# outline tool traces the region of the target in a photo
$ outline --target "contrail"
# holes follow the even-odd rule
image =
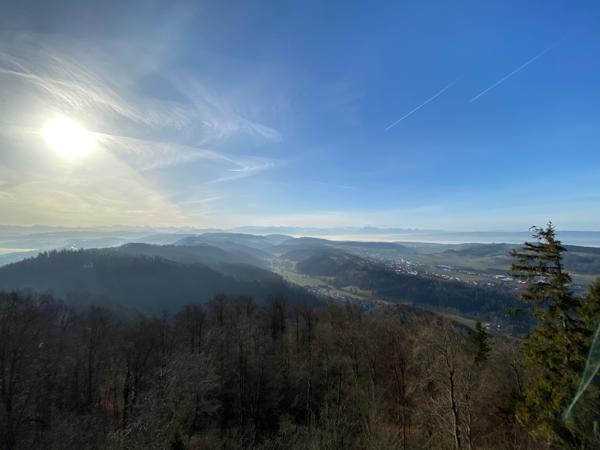
[[[517,73],[529,65],[549,51],[557,45],[553,43],[553,45],[545,49],[530,59],[520,66],[503,77],[481,92],[469,100],[470,103],[476,100],[505,81],[509,78]]]
[[[451,87],[457,82],[459,77],[451,82],[442,89],[435,94],[424,102],[397,120],[385,128],[385,131],[387,131],[394,127],[399,123],[410,116],[417,111],[435,99]]]

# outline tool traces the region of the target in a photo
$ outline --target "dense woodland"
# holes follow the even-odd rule
[[[74,309],[46,295],[0,293],[0,448],[8,450],[37,448],[188,449],[243,448],[290,449],[486,449],[599,448],[596,382],[591,382],[568,418],[564,414],[578,390],[588,350],[600,316],[600,283],[594,284],[584,298],[575,297],[569,290],[569,277],[562,269],[562,248],[550,227],[536,231],[536,241],[515,254],[514,274],[526,281],[521,303],[537,322],[525,339],[488,334],[482,325],[474,332],[425,311],[401,305],[382,305],[364,311],[354,304],[313,305],[275,295],[260,304],[250,297],[217,295],[206,304],[190,304],[173,313],[133,317],[95,306]]]
[[[65,299],[68,304],[80,304],[91,303],[109,305],[112,309],[135,310],[148,314],[160,314],[164,309],[173,310],[193,302],[201,302],[220,293],[226,293],[233,296],[244,295],[253,297],[259,302],[274,294],[285,296],[292,302],[299,301],[314,303],[316,299],[304,290],[285,281],[277,275],[261,268],[245,264],[225,264],[211,267],[201,264],[189,264],[152,256],[129,255],[120,248],[119,252],[108,250],[53,251],[40,254],[36,257],[5,266],[0,269],[0,286],[8,290],[30,290],[52,294]]]

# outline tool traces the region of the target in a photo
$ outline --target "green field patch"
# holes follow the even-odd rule
[[[471,329],[474,330],[476,326],[477,320],[469,318],[455,314],[450,313],[436,312],[440,315],[454,321]]]

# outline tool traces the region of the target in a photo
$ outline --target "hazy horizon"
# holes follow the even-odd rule
[[[254,226],[223,228],[205,228],[173,227],[169,228],[108,226],[102,227],[52,227],[40,225],[24,226],[0,224],[0,253],[4,248],[4,254],[12,249],[10,242],[18,242],[24,238],[36,238],[43,242],[45,237],[63,236],[67,239],[88,239],[92,240],[103,237],[119,238],[126,242],[135,242],[153,235],[200,235],[206,233],[236,233],[258,235],[285,235],[296,238],[305,237],[321,238],[336,241],[388,242],[456,244],[479,243],[485,244],[498,243],[520,244],[531,239],[531,230],[432,230],[422,229],[382,228],[370,226],[358,227],[286,227],[282,226],[262,227]],[[557,229],[557,236],[564,244],[596,247],[600,247],[600,230],[567,230]],[[114,241],[117,243],[108,245],[119,245],[122,241]]]

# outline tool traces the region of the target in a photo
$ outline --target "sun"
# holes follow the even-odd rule
[[[85,129],[81,124],[74,120],[67,117],[59,117],[50,120],[45,123],[42,129],[42,135],[48,146],[66,159],[72,160],[80,158],[88,154],[93,151],[96,145],[96,140],[94,134]]]

